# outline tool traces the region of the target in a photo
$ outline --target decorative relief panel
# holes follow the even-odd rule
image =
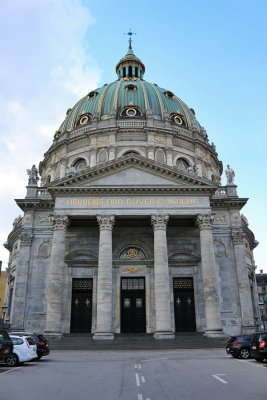
[[[223,257],[227,255],[226,251],[226,247],[223,241],[223,240],[216,239],[214,242],[214,249],[215,255],[219,257]]]
[[[131,247],[126,249],[120,254],[120,258],[128,259],[145,258],[145,255],[143,251],[139,249],[134,247]]]
[[[145,271],[145,267],[124,267],[123,269],[122,267],[122,272],[131,273],[138,273],[143,272]]]
[[[53,215],[47,215],[43,216],[39,216],[38,221],[39,224],[52,224],[54,220],[54,219]]]
[[[226,224],[226,216],[224,215],[216,215],[214,219],[214,223],[217,224]]]
[[[21,244],[28,245],[30,245],[32,241],[33,236],[32,231],[22,231],[20,236]]]
[[[234,245],[244,244],[244,238],[245,236],[242,230],[240,229],[241,230],[232,231],[232,237]]]
[[[51,240],[47,239],[44,239],[42,243],[40,245],[38,251],[38,255],[36,255],[40,258],[48,258],[50,256],[51,252]]]

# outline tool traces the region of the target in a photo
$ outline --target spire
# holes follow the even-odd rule
[[[129,80],[135,80],[142,79],[145,71],[145,67],[141,60],[137,57],[135,55],[132,48],[132,35],[134,35],[137,33],[133,33],[130,27],[129,32],[123,34],[125,34],[129,36],[128,40],[129,44],[127,54],[122,58],[116,66],[116,72],[118,76],[118,79]]]

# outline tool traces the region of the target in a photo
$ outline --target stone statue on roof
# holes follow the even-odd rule
[[[29,177],[28,181],[28,185],[37,185],[38,183],[39,178],[38,173],[38,171],[35,165],[33,165],[31,169],[27,169],[27,173]]]
[[[234,184],[234,180],[235,174],[234,170],[232,168],[231,169],[229,165],[227,165],[227,170],[226,168],[225,172],[227,179],[227,184]]]

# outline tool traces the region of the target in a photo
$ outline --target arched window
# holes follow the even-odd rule
[[[190,166],[189,162],[185,159],[183,158],[179,158],[178,160],[177,158],[176,165],[178,169],[179,167],[179,169],[187,171]]]
[[[73,166],[77,172],[78,172],[85,169],[87,165],[86,162],[86,160],[82,158],[79,159],[74,162]]]

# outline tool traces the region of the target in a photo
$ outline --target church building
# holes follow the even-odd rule
[[[28,170],[28,184],[25,198],[15,200],[22,213],[14,222],[5,246],[10,252],[7,283],[5,320],[17,331],[36,331],[59,337],[69,333],[87,333],[97,340],[113,340],[115,334],[130,333],[151,333],[157,339],[174,338],[176,332],[200,332],[209,337],[255,332],[259,316],[253,250],[257,243],[245,217],[241,213],[248,199],[238,197],[233,170],[228,165],[225,172],[226,185],[222,186],[223,165],[218,156],[215,145],[209,142],[208,135],[196,118],[195,112],[170,90],[144,80],[145,65],[134,53],[130,39],[127,53],[116,65],[117,80],[88,93],[69,109],[38,169],[34,166]]]

